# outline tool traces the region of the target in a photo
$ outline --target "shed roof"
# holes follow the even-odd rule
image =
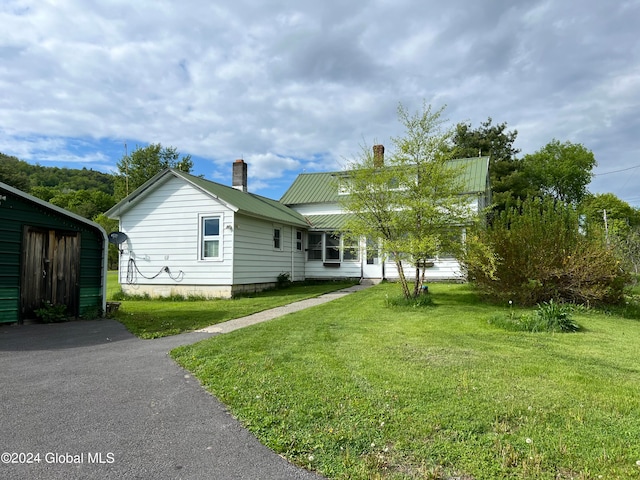
[[[298,176],[279,201],[286,205],[325,203],[335,203],[339,201],[338,180],[348,174],[348,171],[338,171],[336,172],[312,173],[303,173]],[[487,180],[489,164],[489,157],[474,157],[468,158],[451,160],[450,165],[454,168],[460,168],[460,176],[465,189],[460,194],[469,194],[486,192],[487,186]]]
[[[93,230],[97,231],[102,238],[107,242],[107,235],[102,226],[86,218],[69,211],[38,198],[4,183],[0,182],[0,192],[5,191],[23,199],[27,202],[56,213],[62,216],[83,224]],[[0,209],[3,199],[0,195]]]
[[[303,216],[285,205],[275,200],[214,182],[174,169],[166,169],[156,175],[106,212],[107,216],[117,218],[136,204],[148,192],[155,188],[162,180],[171,176],[183,179],[197,188],[204,193],[222,202],[236,212],[246,215],[298,226],[308,226]]]

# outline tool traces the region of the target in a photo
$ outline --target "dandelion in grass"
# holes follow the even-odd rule
[[[526,440],[525,440],[527,444],[532,444],[533,442],[534,441],[530,438],[526,438]]]
[[[308,458],[308,459],[311,463],[313,461],[315,457],[313,455],[309,455]]]
[[[636,463],[637,466],[640,466],[640,460],[637,460]]]

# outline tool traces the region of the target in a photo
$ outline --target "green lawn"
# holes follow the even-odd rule
[[[337,479],[404,478],[433,478],[490,479],[501,478],[560,479],[640,478],[640,368],[639,364],[640,322],[591,311],[573,317],[582,327],[581,332],[562,334],[507,332],[486,323],[491,316],[509,309],[481,304],[467,285],[430,285],[436,306],[423,308],[388,307],[385,298],[399,295],[398,285],[383,284],[329,303],[172,351],[174,358],[198,377],[265,445],[300,465]]]
[[[298,285],[287,288],[262,292],[234,299],[184,300],[150,299],[131,299],[121,300],[121,305],[114,317],[126,326],[130,332],[142,338],[157,338],[194,330],[301,300],[313,297],[353,285],[349,280],[342,282],[330,282],[314,285]],[[111,299],[121,290],[117,282],[117,272],[109,272],[108,277],[107,298]]]

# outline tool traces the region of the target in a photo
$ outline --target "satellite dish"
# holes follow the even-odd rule
[[[109,243],[111,243],[115,245],[119,245],[123,243],[128,240],[128,236],[125,233],[117,231],[119,232],[112,232],[108,235],[108,239]]]

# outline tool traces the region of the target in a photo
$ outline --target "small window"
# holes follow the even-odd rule
[[[308,255],[307,257],[309,261],[322,261],[322,253],[323,233],[314,233],[312,232],[308,234]]]
[[[303,241],[303,232],[299,230],[297,231],[296,232],[296,248],[298,251],[302,251]]]
[[[201,254],[200,258],[204,260],[218,259],[221,257],[220,252],[220,217],[201,217]]]
[[[281,250],[282,248],[281,229],[279,228],[274,228],[273,233],[273,245],[275,250]]]

